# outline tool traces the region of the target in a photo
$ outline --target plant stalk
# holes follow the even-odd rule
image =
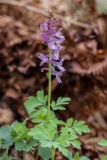
[[[38,160],[38,152],[35,159],[36,160]]]
[[[40,144],[39,144],[36,149],[36,153],[35,151],[36,155],[36,157],[34,157],[34,160],[38,160],[39,156],[38,154],[38,150],[40,146]]]
[[[23,151],[23,160],[25,160],[25,153],[27,152]]]
[[[47,121],[51,120],[50,119],[50,110],[51,96],[51,73],[52,75],[51,70],[51,63],[49,63],[48,66],[48,104],[47,117]],[[49,50],[49,60],[52,60],[52,52],[53,51]]]
[[[52,146],[51,148],[51,160],[54,160],[55,152],[55,150]]]

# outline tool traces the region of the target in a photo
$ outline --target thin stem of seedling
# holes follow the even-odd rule
[[[54,160],[55,152],[55,150],[52,146],[51,148],[51,160]]]
[[[49,71],[48,72],[48,106],[47,117],[47,121],[51,120],[50,119],[50,109],[51,95],[51,63],[49,63],[48,66]],[[53,59],[52,58],[52,52],[53,51],[49,50],[49,60]]]
[[[23,160],[25,160],[25,153],[27,152],[23,151]]]
[[[35,159],[36,160],[38,160],[38,152]]]
[[[8,155],[9,148],[10,147],[6,148],[6,154]]]

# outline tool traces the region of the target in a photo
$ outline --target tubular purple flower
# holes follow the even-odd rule
[[[46,22],[42,24],[41,23],[40,28],[41,30],[48,31],[48,26]]]
[[[48,71],[48,68],[42,68],[41,71],[42,73],[44,70]]]
[[[62,28],[60,28],[55,34],[56,37],[61,39],[60,40],[60,41],[64,41],[65,39],[65,37],[61,35],[61,32]]]
[[[63,71],[56,71],[53,67],[52,69],[52,74],[56,76],[57,81],[60,83],[62,82],[60,78],[61,74],[62,76]]]
[[[59,70],[64,72],[66,70],[62,67],[64,59],[63,57],[60,61],[61,62],[56,62],[52,60],[49,60],[48,63],[51,63],[54,67],[58,67]]]
[[[53,59],[55,60],[59,60],[59,52],[56,50],[54,50],[52,56]]]
[[[49,55],[50,54],[45,55],[41,54],[37,57],[43,61],[40,63],[40,66],[44,65],[44,63],[47,63]]]

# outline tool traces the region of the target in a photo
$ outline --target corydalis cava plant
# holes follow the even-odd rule
[[[41,39],[43,43],[44,43],[48,46],[49,50],[49,55],[48,53],[47,55],[41,54],[37,57],[42,60],[41,61],[40,66],[43,66],[45,62],[46,63],[50,64],[51,74],[51,75],[55,75],[58,82],[60,83],[61,81],[60,77],[65,70],[62,65],[63,65],[64,58],[60,59],[59,52],[62,48],[61,44],[65,39],[65,37],[61,35],[61,32],[62,28],[57,29],[59,28],[57,27],[61,27],[61,20],[59,18],[55,18],[52,12],[50,11],[48,11],[49,15],[47,17],[46,15],[47,21],[48,22],[44,22],[44,23],[40,25],[40,28],[43,32],[40,36]],[[42,68],[41,71],[47,70],[49,73],[49,67],[44,67],[46,68]]]
[[[65,98],[60,97],[55,101],[51,101],[51,75],[55,75],[58,82],[60,83],[61,82],[60,75],[66,70],[62,67],[64,59],[60,59],[59,52],[62,48],[61,44],[64,39],[66,39],[61,34],[61,32],[62,28],[57,29],[61,24],[60,20],[55,18],[52,12],[48,10],[47,22],[43,23],[40,27],[43,32],[40,36],[42,40],[42,42],[46,44],[48,46],[49,50],[49,54],[45,55],[41,54],[38,57],[42,60],[40,64],[42,67],[44,64],[44,63],[48,64],[48,67],[43,67],[42,71],[46,70],[48,75],[48,95],[44,95],[43,89],[42,91],[37,91],[36,96],[32,96],[28,97],[28,101],[27,99],[24,104],[29,116],[29,118],[31,118],[33,123],[35,124],[33,128],[30,128],[30,129],[26,127],[26,121],[28,120],[24,120],[22,123],[16,122],[15,122],[9,127],[10,126],[5,126],[0,128],[0,137],[1,145],[3,149],[7,148],[12,145],[15,144],[15,148],[19,151],[23,151],[23,160],[25,160],[25,153],[29,151],[31,151],[39,154],[34,154],[34,159],[37,160],[39,159],[38,155],[42,156],[41,157],[41,160],[54,160],[56,148],[57,149],[65,156],[70,160],[72,159],[72,156],[68,149],[69,146],[71,145],[78,149],[82,148],[81,147],[81,143],[78,139],[78,134],[82,135],[82,133],[86,133],[90,131],[88,127],[85,123],[84,121],[79,121],[75,120],[74,122],[73,118],[67,119],[67,121],[65,122],[57,118],[54,111],[59,110],[66,110],[64,109],[66,108],[62,106],[69,103],[70,99],[69,97],[63,97]]]

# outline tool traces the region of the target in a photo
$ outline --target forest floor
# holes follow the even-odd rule
[[[56,113],[59,118],[65,120],[71,117],[78,120],[84,120],[91,130],[90,134],[80,136],[79,138],[82,143],[82,149],[78,151],[81,156],[82,155],[86,155],[92,160],[98,160],[107,153],[107,148],[98,146],[97,142],[98,142],[103,138],[107,139],[107,14],[103,14],[99,13],[95,2],[88,0],[71,0],[56,0],[52,1],[48,0],[20,0],[13,4],[14,0],[6,1],[0,0],[0,126],[10,124],[14,121],[17,120],[21,121],[28,117],[23,104],[29,95],[35,95],[37,90],[42,89],[47,93],[47,80],[45,73],[41,73],[39,64],[40,62],[37,57],[41,53],[47,53],[47,47],[41,43],[39,36],[41,32],[40,29],[40,24],[45,21],[43,14],[45,10],[50,9],[62,20],[63,34],[66,39],[63,44],[63,48],[60,53],[61,57],[65,58],[64,67],[66,70],[62,76],[62,82],[60,85],[53,76],[52,80],[52,99],[55,99],[60,96],[66,96],[72,99],[70,103],[66,108],[66,112],[62,111]],[[70,147],[72,153],[78,152],[74,148]],[[33,125],[30,122],[29,127]]]

